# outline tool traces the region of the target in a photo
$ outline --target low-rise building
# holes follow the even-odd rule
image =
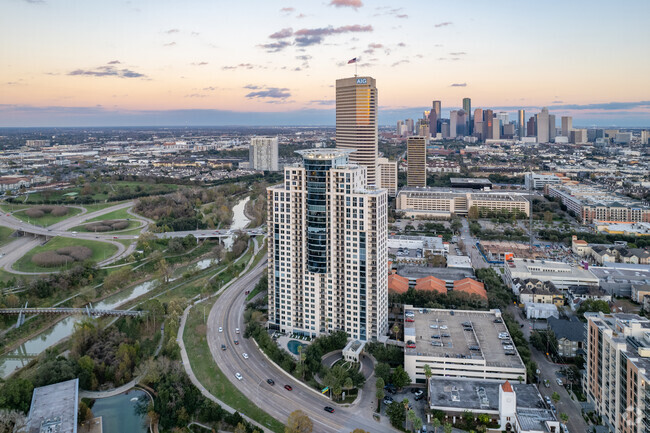
[[[572,316],[570,320],[552,317],[547,320],[548,329],[554,333],[557,341],[557,352],[560,357],[576,357],[582,352],[586,343],[586,326],[576,316]]]
[[[633,284],[631,287],[631,297],[633,301],[642,304],[645,302],[645,298],[650,296],[650,284]]]
[[[44,433],[48,432],[65,433],[77,433],[78,395],[78,379],[73,379],[67,381],[36,388],[33,391],[29,415],[26,421],[25,433]]]
[[[600,267],[593,267],[589,270],[599,279],[599,287],[608,294],[614,296],[620,296],[630,298],[632,295],[632,286],[637,285],[650,284],[650,269],[645,269],[641,269],[642,266],[649,267],[646,265],[637,265],[618,263],[605,263],[606,266]],[[637,268],[631,267],[629,266],[637,266]]]
[[[599,280],[590,270],[568,264],[563,262],[559,262],[544,260],[534,260],[514,258],[512,261],[508,261],[505,267],[505,280],[517,295],[518,293],[514,285],[515,278],[519,281],[534,279],[552,282],[557,289],[561,291],[565,290],[570,286],[598,286]]]
[[[404,357],[404,368],[415,383],[426,383],[423,366],[428,364],[435,380],[443,378],[461,378],[498,381],[513,380],[526,380],[526,368],[515,347],[499,310],[483,311],[472,311],[437,309],[419,309],[409,305],[404,305],[405,314],[410,315],[412,321],[405,321],[404,338],[408,345],[409,340],[415,347],[405,348]]]
[[[528,303],[524,303],[524,308],[527,319],[547,319],[551,317],[559,318],[559,312],[556,305],[552,304],[526,302]]]
[[[519,299],[521,303],[538,303],[553,304],[557,306],[561,306],[564,305],[564,296],[554,285],[551,281],[543,281],[536,279],[529,279],[525,280],[517,280],[513,281],[513,287],[516,286],[519,293]]]

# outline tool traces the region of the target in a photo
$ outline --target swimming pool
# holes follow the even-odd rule
[[[298,355],[298,347],[303,346],[307,346],[306,344],[302,343],[297,340],[290,340],[287,344],[287,346],[290,352],[296,355]]]

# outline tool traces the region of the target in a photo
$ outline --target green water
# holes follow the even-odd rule
[[[95,400],[92,410],[94,416],[102,416],[103,433],[144,433],[148,432],[148,427],[146,424],[146,416],[138,416],[135,411],[137,401],[130,401],[133,399],[145,399],[148,401],[149,398],[145,392],[138,390],[132,390],[125,393],[112,397]]]

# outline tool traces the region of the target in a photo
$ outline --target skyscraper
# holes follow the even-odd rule
[[[493,129],[494,117],[493,110],[488,109],[483,111],[483,130],[484,128],[483,139],[485,140],[493,138]]]
[[[562,136],[567,137],[569,137],[571,129],[572,130],[573,129],[572,124],[572,117],[570,116],[563,116],[561,117],[562,129]]]
[[[449,138],[454,138],[457,136],[458,122],[458,115],[457,117],[458,111],[456,110],[452,110],[451,112],[450,110],[449,127]]]
[[[435,101],[432,101],[432,108],[431,112],[435,112],[436,118],[436,124],[435,126],[430,124],[430,129],[432,133],[442,132],[441,131],[440,127],[441,123],[441,101],[437,100],[433,100]]]
[[[409,135],[413,134],[415,130],[414,121],[415,120],[408,118],[410,119],[406,119],[407,132]]]
[[[407,138],[407,185],[410,187],[426,187],[426,156],[427,152],[426,147],[426,138],[417,136]]]
[[[278,137],[269,137],[257,136],[251,138],[251,142],[249,148],[249,157],[250,167],[255,170],[270,171],[279,171],[278,160]]]
[[[527,135],[530,137],[536,137],[537,133],[536,117],[535,116],[531,116],[528,121],[527,124]]]
[[[557,134],[556,121],[555,115],[549,114],[549,142],[554,142]]]
[[[386,158],[378,158],[378,177],[379,187],[387,190],[389,196],[395,197],[397,193],[398,177],[397,161],[391,161]]]
[[[522,138],[526,136],[526,129],[525,114],[525,110],[521,109],[519,110],[518,111],[518,129],[519,137]]]
[[[378,152],[377,106],[378,98],[375,78],[370,77],[353,77],[336,80],[336,148],[341,149],[350,149],[356,151],[350,155],[350,161],[359,163],[367,168],[367,179],[368,185],[376,185],[376,168]]]
[[[404,126],[404,121],[400,120],[398,120],[397,123],[396,133],[397,135],[401,135],[402,134],[402,130]]]
[[[480,140],[484,140],[483,129],[483,109],[477,108],[474,112],[474,118],[472,131],[474,136],[476,136]]]
[[[472,134],[472,130],[471,109],[471,99],[469,98],[464,98],[462,102],[463,102],[463,109],[466,114],[466,118],[465,135],[469,135],[468,136]]]
[[[351,338],[369,340],[386,334],[388,328],[387,255],[387,190],[368,186],[366,182],[366,166],[349,162],[350,149],[310,149],[297,151],[303,158],[303,163],[284,167],[284,183],[267,188],[268,262],[268,328],[312,336],[339,330],[345,330]]]
[[[549,143],[549,114],[548,110],[545,106],[540,113],[536,114],[537,143]]]

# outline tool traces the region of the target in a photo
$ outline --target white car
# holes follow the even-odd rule
[[[430,324],[430,329],[438,329],[438,325],[436,325],[432,324],[431,326]]]
[[[448,326],[446,325],[441,325],[440,328],[442,330],[447,330],[448,328]]]
[[[248,359],[249,357],[247,353],[243,353],[242,355],[244,359]]]
[[[219,327],[218,330],[218,332],[221,332],[219,333],[223,332],[223,328],[221,327]]]
[[[237,379],[241,381],[243,378],[243,377],[240,373],[236,373],[235,376]]]
[[[238,334],[240,333],[240,329],[238,328],[237,327],[235,331],[237,335]]]
[[[557,378],[556,381],[557,385],[562,386],[563,386],[563,383],[561,379],[559,378]]]

